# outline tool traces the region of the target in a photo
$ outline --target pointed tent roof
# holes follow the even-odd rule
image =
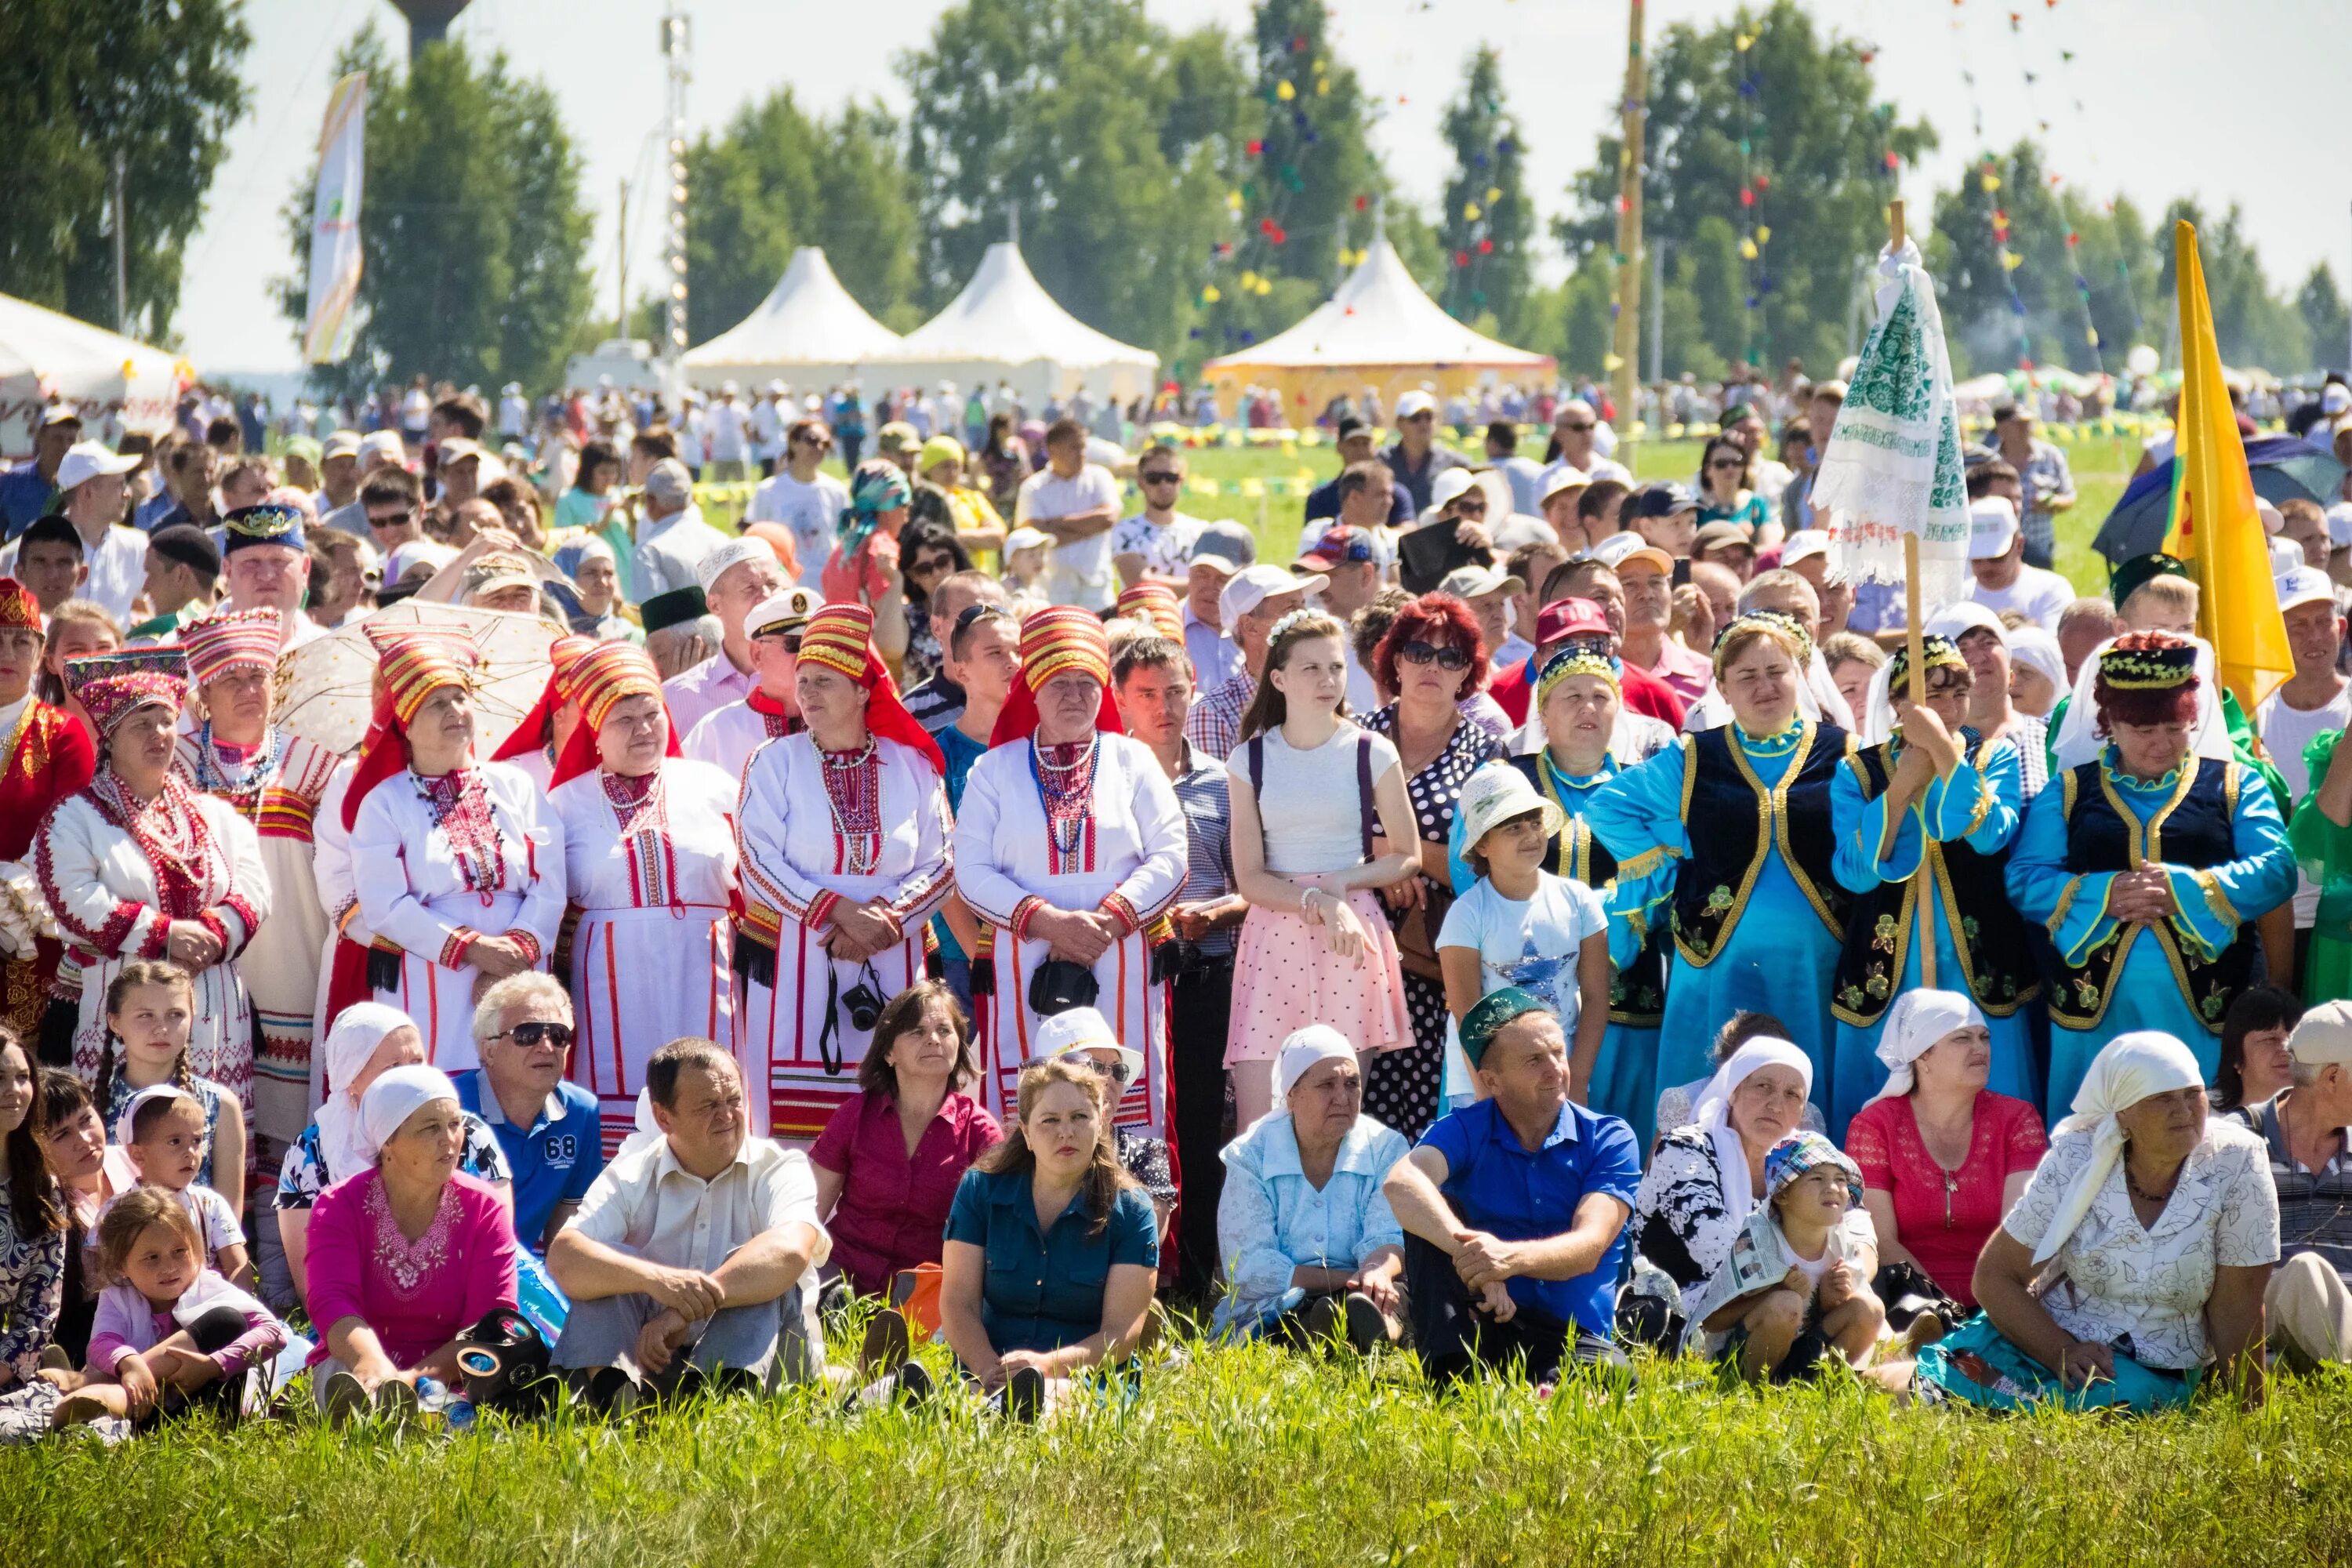
[[[730,330],[690,351],[684,358],[688,367],[699,370],[742,366],[858,365],[898,356],[903,339],[873,319],[843,287],[819,247],[803,247],[796,249],[782,279],[751,314]]]
[[[1258,344],[1208,362],[1207,373],[1243,367],[1271,369],[1318,369],[1340,366],[1457,365],[1514,370],[1546,370],[1556,363],[1549,356],[1516,349],[1478,333],[1445,313],[1413,280],[1385,236],[1376,238],[1365,258],[1330,300],[1291,328]]]
[[[902,340],[893,358],[898,362],[944,365],[985,363],[1019,364],[1047,360],[1068,371],[1131,364],[1155,370],[1159,361],[1152,352],[1123,343],[1077,321],[1050,297],[1027,267],[1014,242],[992,243],[965,289],[935,317]]]

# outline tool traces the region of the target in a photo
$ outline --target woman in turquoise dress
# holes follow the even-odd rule
[[[1791,1040],[1813,1062],[1813,1098],[1826,1108],[1832,1033],[1832,983],[1852,899],[1833,876],[1832,778],[1851,769],[1852,739],[1844,730],[1800,716],[1797,689],[1811,652],[1810,637],[1790,616],[1759,611],[1734,619],[1717,638],[1714,657],[1715,681],[1733,710],[1733,723],[1692,735],[1593,792],[1584,819],[1617,864],[1618,889],[1612,905],[1643,939],[1654,929],[1671,931],[1672,947],[1654,1082],[1674,1085],[1710,1076],[1710,1047],[1720,1024],[1740,1010],[1767,1011],[1787,1024]]]
[[[2096,756],[2064,766],[2028,808],[2007,868],[2007,887],[2018,914],[2045,926],[2056,949],[2057,973],[2048,1005],[2053,1028],[2044,1104],[2053,1124],[2066,1114],[2089,1064],[2108,1040],[2132,1030],[2157,1030],[2186,1042],[2209,1079],[2219,1068],[2219,1036],[2229,1005],[2254,976],[2255,919],[2293,894],[2294,870],[2276,803],[2256,773],[2227,756],[2198,755],[2191,746],[2200,680],[2194,643],[2164,632],[2119,637],[2099,657],[2093,693],[2103,746]]]
[[[1835,987],[1836,1043],[1829,1130],[1842,1142],[1850,1119],[1880,1089],[1887,1074],[1875,1051],[1893,999],[1928,984],[1968,994],[1983,1013],[1992,1038],[1990,1090],[2033,1102],[2037,1088],[2026,1005],[2039,988],[2032,958],[2003,884],[2007,854],[2020,822],[2022,785],[2020,754],[2007,739],[1988,743],[1963,724],[1973,686],[1969,667],[1950,639],[1928,633],[1922,640],[1927,691],[1924,708],[1910,703],[1907,649],[1899,649],[1874,680],[1866,735],[1887,737],[1857,752],[1855,766],[1832,779],[1832,805],[1837,830],[1836,877],[1855,898]],[[1932,931],[1937,975],[1931,984],[1923,973],[1920,932]]]

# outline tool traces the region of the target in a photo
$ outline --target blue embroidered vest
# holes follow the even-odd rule
[[[1830,802],[1831,782],[1853,743],[1846,731],[1835,726],[1801,720],[1798,741],[1778,784],[1765,785],[1748,763],[1728,724],[1687,738],[1682,816],[1692,850],[1678,872],[1671,915],[1677,951],[1684,962],[1703,968],[1732,936],[1769,853],[1777,847],[1790,873],[1831,935],[1843,939],[1852,900],[1832,874],[1835,837]],[[1773,826],[1770,839],[1761,830],[1769,809]]]

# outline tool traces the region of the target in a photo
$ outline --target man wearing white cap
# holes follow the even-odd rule
[[[801,638],[809,616],[822,601],[816,590],[793,584],[781,589],[758,604],[744,619],[743,629],[755,684],[741,700],[715,708],[684,732],[681,748],[688,758],[710,763],[739,781],[752,752],[766,742],[803,729],[796,703],[794,683]],[[724,661],[714,658],[698,668],[709,669]]]
[[[97,441],[79,441],[68,450],[56,471],[61,510],[81,538],[88,577],[75,596],[100,605],[120,624],[129,624],[131,606],[144,584],[147,536],[121,523],[127,474],[139,465],[136,456],[118,456]]]
[[[749,537],[728,538],[697,560],[697,575],[686,584],[700,588],[709,613],[722,629],[719,653],[665,682],[665,696],[675,731],[688,736],[702,718],[721,708],[746,700],[760,683],[746,628],[751,613],[788,585],[780,561],[765,541]]]
[[[1428,511],[1432,504],[1432,485],[1440,473],[1470,466],[1461,456],[1433,442],[1438,413],[1434,398],[1426,391],[1415,389],[1399,395],[1394,413],[1398,439],[1378,454],[1398,484],[1403,487],[1412,500],[1415,517]]]
[[[2352,1362],[2352,1003],[2333,999],[2306,1011],[2288,1037],[2291,1084],[2270,1100],[2224,1113],[2263,1138],[2278,1200],[2281,1259],[2264,1291],[2271,1350],[2297,1370],[2309,1372],[2321,1363]]]
[[[1511,633],[1511,605],[1513,596],[1527,592],[1526,581],[1500,566],[1466,564],[1445,574],[1437,590],[1463,600],[1477,622],[1492,668],[1499,672],[1512,663],[1522,662],[1534,651],[1533,645],[1522,637],[1514,642]]]
[[[2309,776],[2305,750],[2318,734],[2352,726],[2352,684],[2336,668],[2346,626],[2326,574],[2300,565],[2276,578],[2275,588],[2294,668],[2293,675],[2257,709],[2253,723],[2271,759],[2298,803],[2307,797],[2316,782]],[[2298,952],[2297,970],[2318,911],[2319,888],[2299,872],[2294,904]]]
[[[674,458],[657,461],[644,479],[642,510],[632,563],[631,587],[638,601],[698,584],[698,563],[707,555],[729,542],[730,537],[707,523],[693,499],[693,481],[685,465]]]
[[[2054,635],[2059,619],[2076,596],[2071,583],[2054,572],[2027,564],[2023,559],[2025,542],[2013,504],[2001,495],[1983,494],[1970,501],[1970,564],[1973,580],[1966,596],[1997,614],[2015,613]]]
[[[1241,654],[1244,669],[1205,694],[1195,706],[1185,726],[1186,737],[1199,749],[1222,762],[1237,743],[1240,720],[1255,695],[1274,626],[1284,616],[1305,606],[1307,595],[1320,591],[1328,580],[1319,573],[1297,576],[1282,567],[1255,563],[1231,574],[1218,596],[1220,620]]]

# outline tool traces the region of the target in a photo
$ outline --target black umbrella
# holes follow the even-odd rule
[[[2276,505],[2289,500],[2309,500],[2326,507],[2337,498],[2347,469],[2326,447],[2288,436],[2256,436],[2244,441],[2251,478],[2257,496]],[[2168,460],[2131,482],[2095,537],[2094,548],[2113,565],[2162,550],[2170,524],[2170,507],[2177,458]]]

